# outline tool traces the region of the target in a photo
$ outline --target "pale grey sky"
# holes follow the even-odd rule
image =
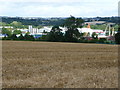
[[[78,17],[88,17],[105,16],[117,16],[118,14],[118,4],[119,0],[0,0],[0,16],[9,16],[32,17],[69,17],[71,15]]]

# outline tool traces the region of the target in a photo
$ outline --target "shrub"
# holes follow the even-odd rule
[[[103,39],[98,40],[99,43],[105,43],[106,39],[102,38]]]
[[[116,34],[115,35],[115,40],[116,44],[120,44],[120,32]]]

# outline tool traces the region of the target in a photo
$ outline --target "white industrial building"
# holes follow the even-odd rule
[[[28,30],[30,34],[37,34],[41,33],[39,34],[43,33],[44,29],[46,32],[50,32],[52,28],[53,27],[44,27],[40,29],[36,28],[34,28],[30,25]]]
[[[110,26],[111,25],[106,26],[110,28],[109,29],[108,31],[107,28],[105,30],[93,29],[90,28],[90,24],[87,24],[89,25],[85,28],[78,28],[79,32],[82,33],[89,33],[89,36],[92,37],[92,35],[95,31],[96,34],[98,34],[98,38],[105,38],[109,36],[113,36],[115,33],[116,32],[112,29],[111,31]],[[40,29],[36,28],[32,28],[32,26],[29,26],[28,32],[32,35],[38,34],[36,35],[42,35],[43,33],[43,31],[50,32],[52,28],[52,26],[47,27],[47,26],[44,27]],[[65,33],[65,31],[68,29],[64,27],[60,27],[61,30],[62,28],[62,32]],[[110,35],[106,36],[106,34],[107,33]],[[26,31],[27,31],[27,30],[26,29]]]
[[[13,27],[11,26],[0,26],[0,29],[5,28],[9,28],[13,29]]]
[[[113,35],[117,32],[114,31],[114,28],[111,28],[110,25],[107,25],[106,29],[105,30],[93,29],[90,28],[90,24],[87,24],[89,25],[85,28],[78,28],[79,32],[82,33],[87,33],[88,34],[89,32],[89,37],[92,37],[92,35],[95,31],[96,34],[98,34],[98,38],[107,38],[109,36],[115,36]],[[31,35],[38,35],[42,36],[44,31],[49,32],[51,31],[52,27],[53,26],[44,26],[44,27],[39,29],[37,28],[33,28],[32,25],[29,25],[28,29],[17,29],[19,30],[23,33],[21,34],[26,34],[28,31],[30,34]],[[65,27],[61,27],[59,28],[63,30],[60,32],[66,33],[64,32],[68,29]],[[11,29],[14,27],[8,26],[4,26],[4,28],[11,28]],[[0,26],[0,28],[3,28],[3,26]],[[108,33],[108,35],[105,34]]]

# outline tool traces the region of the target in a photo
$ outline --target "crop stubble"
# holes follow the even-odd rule
[[[3,52],[2,66],[2,70],[3,78],[2,76],[3,84],[3,88],[117,88],[118,86],[118,50],[118,46],[116,45],[89,44],[79,43],[64,43],[58,42],[60,43],[54,42],[46,42],[16,41],[3,41],[3,45],[2,50],[3,48],[2,54]]]

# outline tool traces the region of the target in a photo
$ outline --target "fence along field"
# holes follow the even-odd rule
[[[37,42],[25,41],[27,42],[21,41],[3,41],[3,58],[2,62],[3,66],[2,68],[3,76],[3,88],[55,88],[117,88],[118,86],[118,72],[117,64],[118,46],[116,45],[89,44],[73,43],[42,42]]]

